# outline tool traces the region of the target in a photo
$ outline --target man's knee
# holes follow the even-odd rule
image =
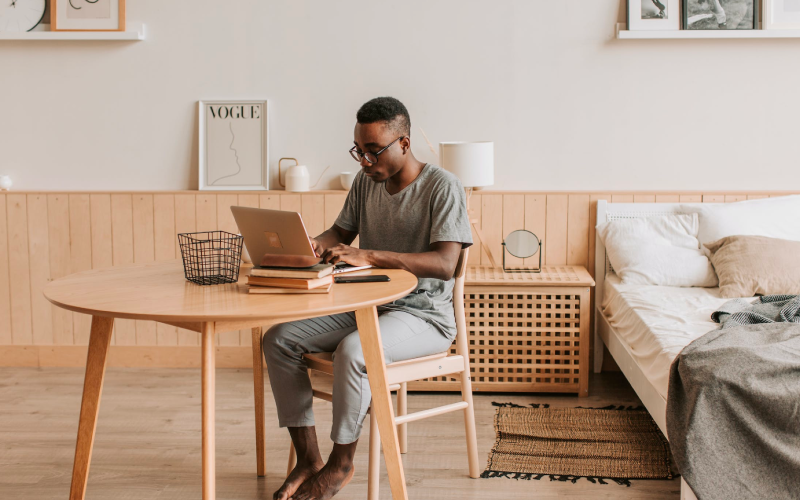
[[[289,344],[289,340],[291,336],[291,326],[289,323],[275,324],[267,330],[263,335],[262,344],[264,354],[267,360],[272,356],[280,352],[290,349]]]
[[[334,365],[338,365],[360,371],[364,371],[365,364],[359,335],[357,331],[344,338],[339,344],[334,354]]]

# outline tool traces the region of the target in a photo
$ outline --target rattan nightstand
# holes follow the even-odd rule
[[[580,396],[588,396],[590,320],[590,291],[595,282],[583,266],[545,266],[541,273],[503,273],[502,269],[483,266],[468,267],[465,288],[465,309],[470,347],[470,359],[474,391],[515,392],[549,392],[576,393]],[[442,391],[459,390],[461,384],[454,378],[438,377],[408,385],[410,390]]]

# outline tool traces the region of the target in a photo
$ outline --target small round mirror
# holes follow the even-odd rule
[[[536,254],[539,249],[540,242],[537,236],[532,232],[525,230],[516,230],[509,234],[504,241],[507,251],[513,256],[519,258],[528,258]]]

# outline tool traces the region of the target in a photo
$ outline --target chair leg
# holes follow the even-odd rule
[[[256,436],[257,476],[262,477],[266,475],[265,464],[265,412],[264,387],[262,341],[262,333],[261,326],[251,329],[252,339],[253,371],[254,383],[255,418]]]
[[[381,454],[380,447],[380,436],[377,423],[377,419],[374,412],[370,411],[370,421],[368,478],[368,500],[379,500],[380,459]]]
[[[292,472],[295,467],[297,463],[296,455],[296,451],[294,445],[290,443],[289,457],[287,471],[287,477]]]
[[[469,467],[469,476],[472,478],[480,478],[480,466],[478,453],[474,407],[470,374],[469,369],[461,374],[462,398],[468,405],[464,410],[466,442],[467,442],[467,451]]]
[[[400,383],[400,388],[397,393],[397,415],[402,416],[407,415],[408,410],[407,405],[407,383]],[[401,454],[406,454],[408,445],[407,426],[409,424],[403,423],[398,426],[398,435],[400,450]]]

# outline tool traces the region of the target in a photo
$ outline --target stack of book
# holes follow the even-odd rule
[[[314,266],[305,268],[269,268],[263,267],[251,269],[247,278],[248,292],[252,294],[294,294],[317,293],[329,293],[333,280],[332,274],[334,266],[330,264],[319,264]]]

